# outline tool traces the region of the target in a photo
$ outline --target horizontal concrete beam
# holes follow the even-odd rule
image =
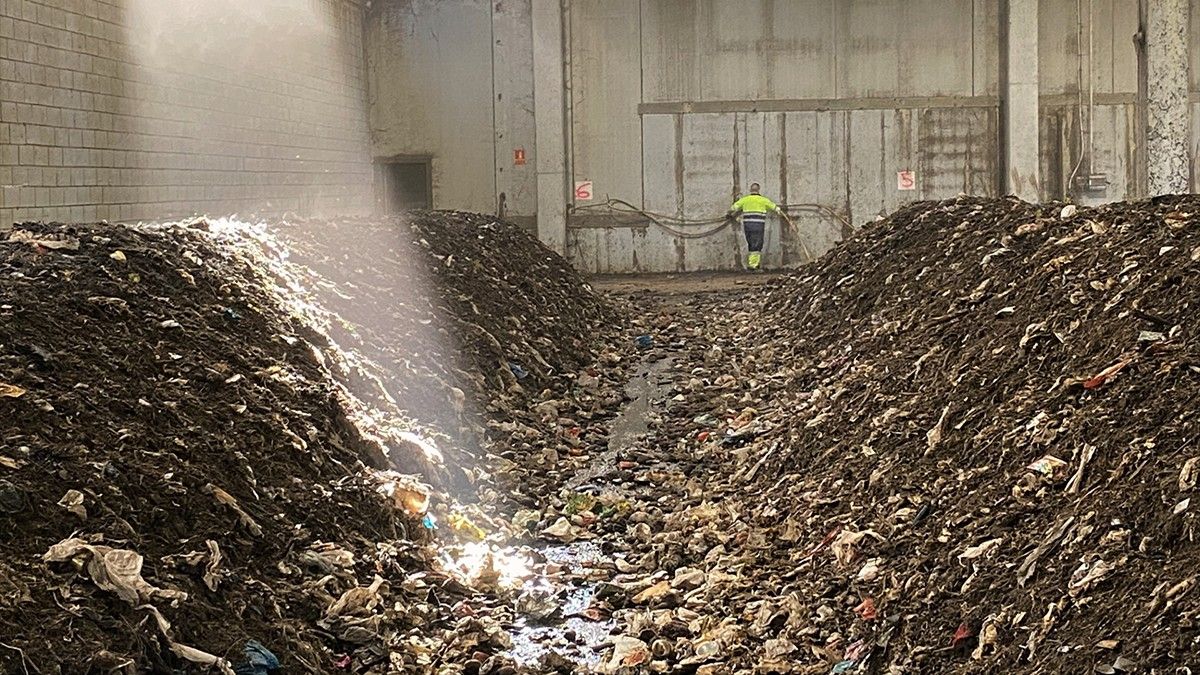
[[[637,111],[642,115],[704,113],[757,112],[808,112],[874,110],[994,108],[1000,105],[998,98],[985,96],[974,97],[892,97],[870,98],[749,100],[657,102],[640,104]],[[1095,93],[1095,106],[1137,105],[1137,92]],[[1080,105],[1079,94],[1066,93],[1040,96],[1041,107],[1063,107]],[[1191,103],[1200,103],[1200,91],[1190,93]]]
[[[1138,105],[1138,94],[1133,92],[1127,93],[1095,93],[1095,105],[1100,106],[1125,105]],[[1043,107],[1050,106],[1058,107],[1080,105],[1080,100],[1078,94],[1057,94],[1055,95],[1044,95],[1040,97]],[[1200,91],[1191,91],[1188,95],[1189,102],[1195,104],[1200,102]]]
[[[1137,105],[1137,95],[1134,91],[1127,93],[1095,93],[1095,106]],[[1041,95],[1040,102],[1042,107],[1058,107],[1077,106],[1081,103],[1079,94],[1067,93],[1069,94]],[[1082,103],[1085,107],[1088,103],[1085,95]]]
[[[984,96],[938,96],[934,97],[880,97],[805,99],[749,100],[661,102],[644,103],[639,105],[638,112],[643,115],[666,114],[749,112],[791,112],[873,110],[888,110],[922,108],[995,108],[999,106],[999,98]]]

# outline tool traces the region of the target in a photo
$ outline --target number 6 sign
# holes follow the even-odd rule
[[[594,197],[594,190],[593,181],[578,181],[575,184],[574,195],[575,201],[592,201]]]

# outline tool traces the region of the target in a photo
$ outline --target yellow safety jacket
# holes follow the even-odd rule
[[[778,208],[776,204],[767,198],[757,194],[749,194],[737,200],[731,207],[731,211],[740,211],[746,214],[764,214],[774,212]]]

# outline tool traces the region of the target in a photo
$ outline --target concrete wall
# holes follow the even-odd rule
[[[792,205],[803,236],[784,238],[775,226],[768,231],[768,265],[794,265],[828,249],[855,227],[912,199],[941,198],[964,192],[993,196],[1006,188],[1002,122],[1004,3],[979,0],[563,0],[568,182],[593,181],[596,199],[573,202],[567,228],[567,254],[584,271],[670,271],[737,267],[740,236],[728,229],[706,237],[677,235],[639,215],[616,214],[599,207],[608,198],[623,200],[656,216],[693,223],[674,226],[685,233],[704,233],[751,181],[761,182],[767,194]],[[440,206],[494,211],[504,193],[509,214],[533,219],[537,213],[529,56],[529,0],[379,0],[380,25],[372,29],[369,51],[376,70],[375,155],[428,154],[435,163],[435,203]],[[1139,167],[1141,123],[1138,100],[1138,0],[1039,0],[1037,21],[1039,116],[1039,178],[1027,191],[1042,198],[1095,202],[1135,197],[1144,191]],[[1193,90],[1200,90],[1200,49],[1191,49]],[[897,172],[914,171],[915,190],[897,190]],[[511,151],[519,146],[527,149],[528,168],[511,167]],[[439,69],[454,71],[457,85],[438,92]],[[1192,11],[1193,43],[1200,44],[1200,11]],[[1196,123],[1193,166],[1200,155],[1200,121]]]
[[[1043,1],[1041,5],[1039,50],[1042,106],[1042,198],[1047,199],[1072,199],[1085,203],[1119,200],[1138,194],[1136,161],[1137,59],[1134,37],[1138,30],[1138,5],[1128,0]],[[1096,176],[1095,188],[1089,188],[1084,179],[1091,174]]]
[[[772,231],[769,264],[795,264],[827,249],[849,232],[851,224],[885,213],[908,199],[947,196],[963,191],[996,193],[998,124],[997,9],[991,0],[862,1],[570,0],[564,12],[569,174],[572,181],[593,180],[598,194],[678,218],[707,219],[723,214],[732,198],[755,179],[781,201],[793,202],[804,237],[781,244],[778,230]],[[435,206],[495,212],[503,198],[507,216],[531,222],[537,216],[529,0],[380,0],[369,11],[367,41],[374,157],[430,157]],[[675,237],[656,227],[595,227],[615,222],[609,217],[592,218],[580,202],[568,234],[568,254],[581,269],[593,271],[708,269],[738,265],[737,236],[731,230],[703,240]],[[916,190],[896,190],[897,170],[916,170]],[[513,166],[515,149],[525,149],[526,165]],[[945,50],[965,49],[967,58],[945,58]],[[763,39],[756,24],[770,31]]]
[[[721,2],[717,0],[571,0],[569,16],[573,180],[594,182],[597,199],[614,198],[644,205],[646,210],[680,219],[700,221],[720,216],[751,182],[760,182],[767,195],[794,206],[801,238],[785,237],[778,226],[769,227],[766,263],[772,266],[795,264],[827,250],[856,226],[913,199],[948,197],[961,192],[996,194],[999,185],[998,4],[987,0],[817,0]],[[706,238],[679,237],[639,219],[616,226],[588,205],[577,201],[568,236],[571,259],[584,271],[672,271],[738,267],[739,235],[730,228]],[[915,190],[898,190],[897,172],[915,171]],[[694,225],[681,229],[702,232],[712,225]]]
[[[374,157],[382,161],[396,157],[428,157],[432,163],[433,201],[435,208],[453,208],[496,213],[502,200],[508,216],[531,219],[536,213],[535,143],[533,109],[533,75],[529,0],[492,2],[488,0],[378,0],[369,11],[367,34],[367,59],[370,76],[370,114]],[[523,150],[526,163],[516,164],[515,152]]]
[[[0,224],[22,219],[155,219],[201,212],[360,211],[370,207],[372,192],[362,39],[363,11],[358,0],[209,0],[201,4],[182,0],[3,0],[0,4]]]
[[[566,182],[593,181],[597,200],[573,203],[566,240],[568,255],[585,271],[669,271],[737,266],[739,237],[729,229],[707,237],[679,236],[639,216],[616,216],[596,207],[609,197],[684,223],[675,229],[701,234],[753,180],[770,196],[792,205],[803,236],[785,239],[776,227],[769,232],[768,265],[796,264],[826,250],[855,227],[909,200],[1002,190],[1002,2],[979,0],[576,0],[546,3],[547,21],[563,27],[562,87],[536,89],[531,0],[374,0],[206,0],[5,0],[0,6],[0,223],[20,218],[95,219],[157,218],[208,211],[358,211],[371,207],[375,159],[431,158],[435,207],[496,211],[532,225],[539,211],[536,103],[563,94]],[[1040,0],[1039,31],[1041,198],[1093,202],[1141,195],[1136,1],[1132,0]],[[1200,49],[1191,49],[1191,87],[1200,91]],[[900,170],[915,172],[915,190],[896,189]],[[1200,156],[1200,114],[1195,114],[1192,166]],[[1192,12],[1192,42],[1200,45],[1199,10]],[[559,205],[548,188],[541,196],[546,207]]]

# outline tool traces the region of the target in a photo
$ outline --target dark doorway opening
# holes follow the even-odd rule
[[[388,214],[413,209],[432,209],[432,187],[431,162],[429,158],[407,158],[382,162],[383,176],[383,206]]]

